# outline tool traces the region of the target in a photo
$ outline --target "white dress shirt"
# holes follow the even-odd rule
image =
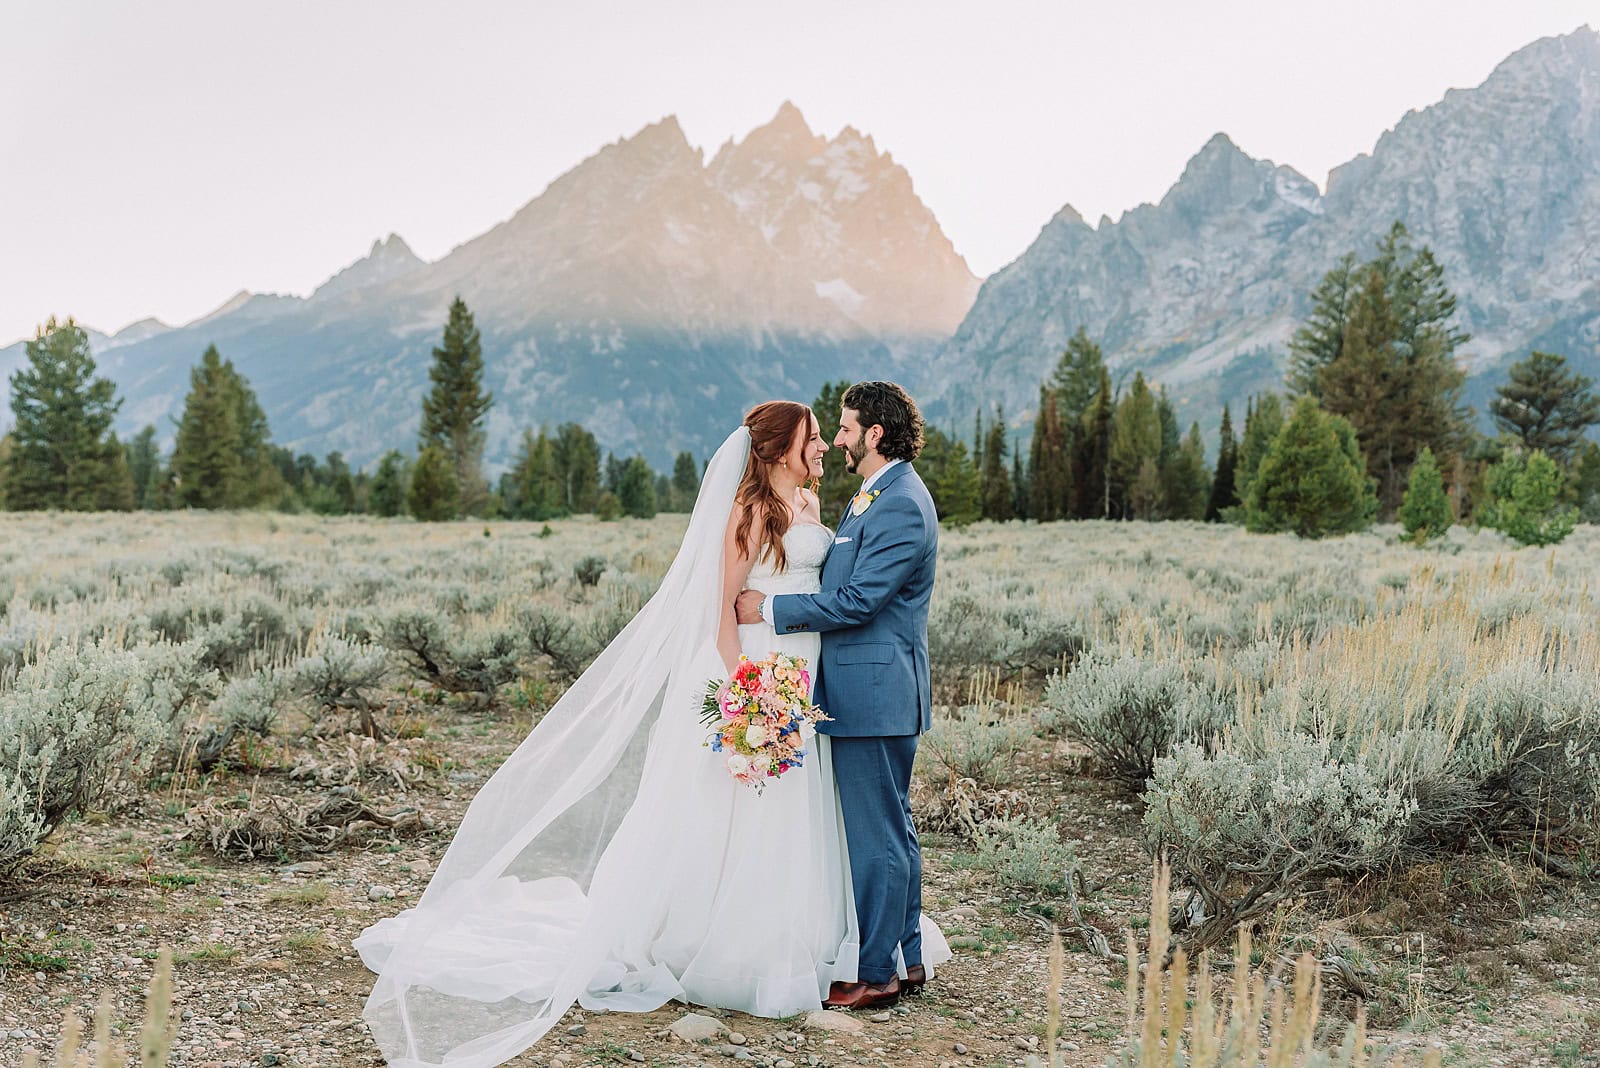
[[[905,461],[895,458],[889,460],[869,477],[863,483],[860,493],[870,492],[872,488],[891,468]],[[762,619],[767,623],[775,627],[772,610],[773,595],[763,598],[760,607]]]

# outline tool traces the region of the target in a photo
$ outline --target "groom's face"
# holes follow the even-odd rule
[[[844,450],[847,471],[853,474],[858,473],[859,466],[873,450],[876,444],[869,433],[877,428],[864,428],[860,426],[859,413],[849,408],[842,408],[839,428],[833,443],[834,447]]]

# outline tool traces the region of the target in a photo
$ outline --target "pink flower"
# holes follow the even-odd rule
[[[717,692],[717,702],[724,719],[733,719],[742,712],[744,705],[744,699],[732,690],[730,684],[724,683]]]

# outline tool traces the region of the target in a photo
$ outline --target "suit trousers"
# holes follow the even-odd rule
[[[859,981],[881,985],[897,974],[896,947],[900,949],[906,966],[922,963],[921,926],[921,856],[908,796],[919,735],[886,737],[831,736],[832,755],[845,829],[860,936]]]

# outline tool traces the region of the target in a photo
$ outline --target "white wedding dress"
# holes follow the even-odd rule
[[[712,458],[682,548],[657,593],[480,790],[418,906],[367,928],[354,945],[378,978],[363,1015],[390,1065],[404,1067],[491,1068],[534,1044],[575,1001],[592,1010],[648,1011],[675,999],[775,1018],[817,1008],[833,981],[856,978],[858,938],[849,867],[826,736],[812,736],[803,765],[770,782],[761,794],[734,781],[708,747],[697,710],[707,680],[726,673],[714,643],[721,604],[721,539],[749,450],[748,434],[741,426]],[[767,592],[815,592],[833,533],[816,524],[798,524],[785,535],[786,571],[758,562],[746,585]],[[742,652],[756,660],[780,650],[817,662],[821,639],[815,634],[779,635],[765,624],[739,628]],[[924,962],[948,960],[949,950],[937,927],[924,918]]]

